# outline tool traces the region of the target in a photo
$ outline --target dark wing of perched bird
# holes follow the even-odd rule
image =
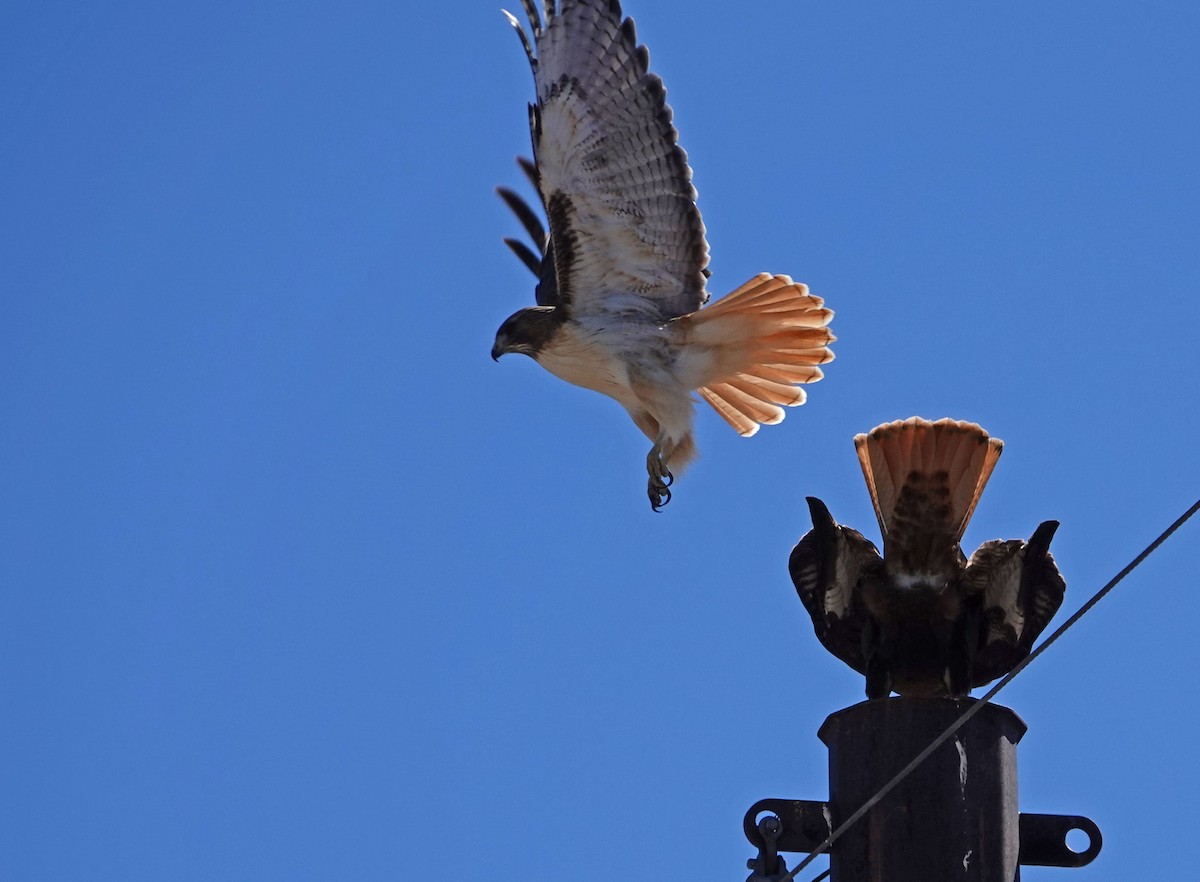
[[[836,523],[822,501],[814,497],[807,497],[814,528],[802,537],[791,553],[789,571],[798,594],[813,623],[816,635],[827,650],[859,673],[867,672],[862,632],[867,619],[862,596],[865,584],[883,579],[883,562],[875,546],[857,531]]]
[[[971,557],[961,582],[963,594],[981,597],[983,616],[980,645],[975,657],[972,679],[974,686],[981,686],[1007,673],[1029,654],[1035,642],[1061,606],[1065,591],[1065,582],[1048,548],[1059,522],[1047,521],[1039,526],[1027,543],[1021,540],[995,540],[984,543]]]
[[[533,69],[537,101],[529,107],[536,182],[549,222],[548,244],[542,251],[554,267],[554,303],[575,314],[622,310],[622,299],[632,294],[653,305],[662,320],[696,311],[707,298],[705,284],[708,249],[685,152],[680,148],[661,80],[648,72],[648,51],[637,43],[633,21],[624,17],[617,0],[564,0],[556,11],[553,0],[544,3],[545,23],[534,0],[521,0],[530,24],[533,41],[510,14]],[[542,281],[539,303],[551,293]]]
[[[557,290],[554,261],[550,238],[538,214],[514,191],[505,187],[497,187],[497,193],[514,213],[533,242],[533,249],[518,239],[506,237],[503,241],[530,270],[539,279],[534,294],[538,306],[558,306],[560,301]],[[518,157],[517,161],[536,191],[540,194],[537,171],[533,162],[525,157]]]

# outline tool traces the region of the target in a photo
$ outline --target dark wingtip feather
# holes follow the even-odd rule
[[[540,177],[536,165],[532,160],[522,156],[518,156],[516,161],[532,185],[540,194],[541,190],[540,185]]]
[[[817,497],[806,497],[814,529],[819,533],[826,533],[836,529],[836,523],[832,517],[826,505]]]
[[[518,35],[530,65],[536,72],[536,59],[533,47],[524,29],[521,25],[518,19],[506,10],[501,10]]]
[[[1047,552],[1057,530],[1060,525],[1058,521],[1052,520],[1042,522],[1034,532],[1027,544],[1028,548],[1042,554]]]
[[[536,3],[531,0],[521,0],[523,8],[529,21],[535,38],[541,33],[542,27],[542,21]]]
[[[504,187],[497,187],[496,192],[514,213],[536,245],[543,250],[546,239],[546,231],[539,218],[524,200],[513,191]]]
[[[541,268],[541,257],[538,255],[524,243],[516,239],[505,237],[503,241],[521,261],[536,277],[540,276]]]
[[[541,124],[541,117],[538,105],[530,103],[528,109],[529,124],[535,148],[536,155],[536,143],[540,140],[542,131]]]

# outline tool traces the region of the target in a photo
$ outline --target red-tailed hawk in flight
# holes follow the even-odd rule
[[[869,699],[890,694],[962,696],[1004,674],[1028,655],[1034,642],[1060,607],[1066,586],[1048,549],[1058,524],[1044,521],[1028,540],[987,541],[967,560],[958,544],[1004,445],[977,425],[945,419],[934,422],[913,418],[885,424],[854,440],[883,537],[883,556],[861,533],[836,523],[821,500],[808,498],[814,528],[795,546],[788,564],[792,579],[824,647],[864,676]]]
[[[546,0],[544,23],[533,0],[523,0],[533,41],[510,14],[533,68],[537,102],[529,107],[535,166],[524,164],[540,196],[550,231],[545,233],[538,218],[511,191],[500,191],[538,244],[539,255],[517,242],[506,240],[539,277],[535,306],[520,310],[500,325],[492,351],[493,358],[512,352],[529,355],[557,377],[617,399],[653,444],[647,458],[648,494],[655,511],[669,501],[672,478],[697,454],[692,428],[694,390],[744,437],[783,419],[785,407],[804,403],[803,385],[823,377],[819,366],[831,360],[830,309],[789,276],[761,274],[705,309],[708,248],[685,153],[679,145],[661,79],[648,72],[648,54],[616,0],[562,0],[560,7]]]

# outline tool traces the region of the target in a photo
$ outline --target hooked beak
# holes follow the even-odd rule
[[[499,343],[495,343],[491,351],[491,356],[494,361],[498,361],[501,355],[506,351],[500,347]]]

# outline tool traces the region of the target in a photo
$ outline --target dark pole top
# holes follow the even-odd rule
[[[818,738],[831,749],[834,745],[833,739],[846,736],[838,733],[864,726],[888,733],[886,741],[919,745],[918,749],[904,759],[905,764],[922,749],[945,731],[977,699],[958,699],[914,697],[864,701],[831,714],[818,731]],[[990,703],[978,713],[967,728],[1002,735],[1015,745],[1022,739],[1028,727],[1018,714],[1004,706]],[[903,736],[897,740],[896,734],[901,732]]]

